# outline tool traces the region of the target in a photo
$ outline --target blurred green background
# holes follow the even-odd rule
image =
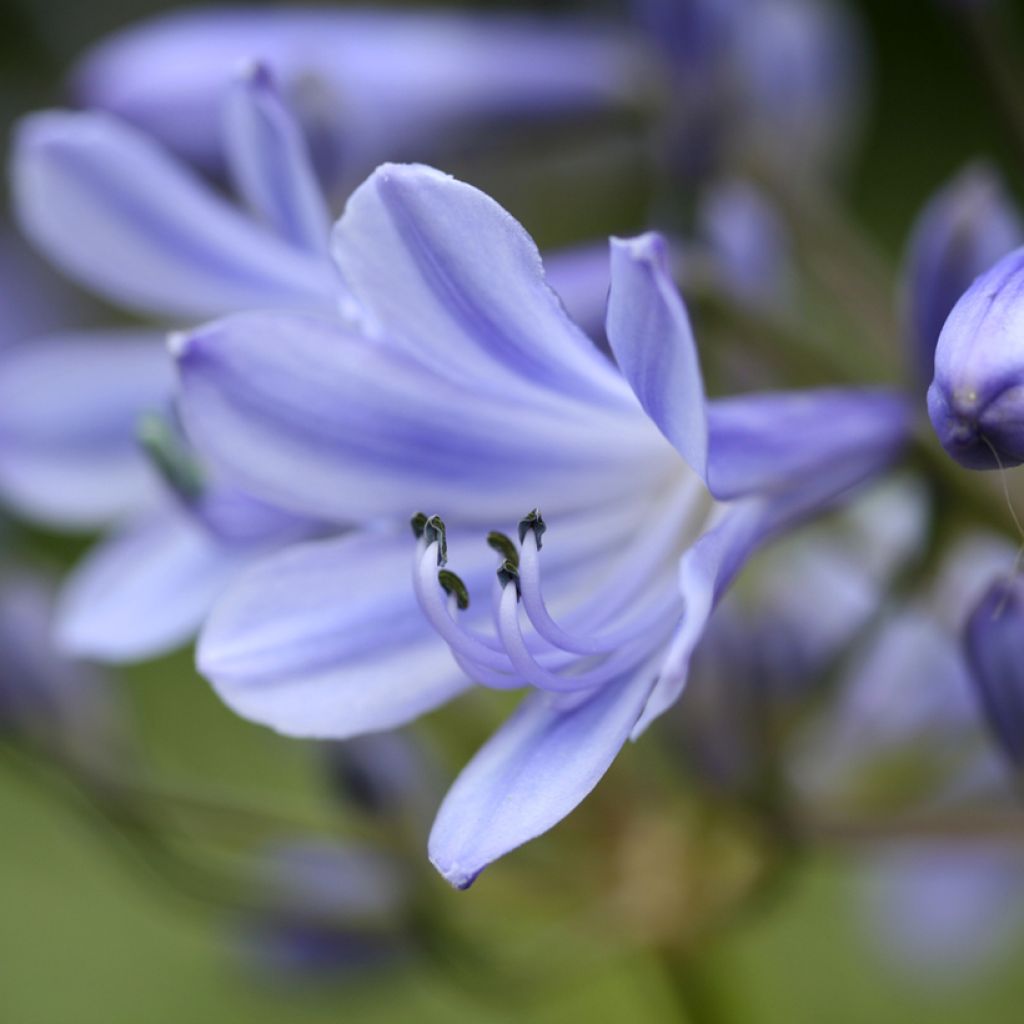
[[[253,975],[233,951],[231,916],[176,892],[134,851],[112,838],[68,785],[0,763],[0,1021],[12,1024],[351,1022],[669,1021],[681,1018],[674,985],[660,957],[613,912],[596,915],[576,877],[591,840],[607,833],[607,808],[635,794],[651,755],[627,749],[596,798],[549,836],[485,874],[473,891],[457,894],[432,878],[431,905],[477,941],[499,984],[476,983],[433,963],[302,986]],[[915,976],[890,961],[856,912],[857,878],[842,857],[820,855],[804,862],[779,895],[704,944],[698,985],[714,992],[715,1018],[744,1024],[1017,1022],[1024,1004],[1023,939],[968,977]],[[862,0],[853,5],[864,21],[873,52],[872,95],[864,147],[850,183],[850,201],[896,264],[908,225],[927,194],[968,159],[981,153],[1006,161],[995,118],[968,59],[962,36],[939,1]],[[183,654],[119,674],[118,686],[155,774],[178,792],[199,792],[309,823],[320,834],[344,836],[347,824],[328,796],[319,768],[318,751],[238,720],[219,703]],[[108,31],[169,5],[136,0],[5,0],[0,10],[0,119],[5,131],[18,112],[60,101],[60,75],[77,53]],[[545,243],[635,226],[639,205],[611,194],[598,214],[577,204],[553,219],[544,214],[557,204],[536,183],[549,170],[566,197],[573,191],[572,153],[540,158],[529,178],[512,179],[482,167],[475,183],[490,189]],[[450,772],[483,739],[497,712],[483,699],[433,715],[424,730],[445,736],[445,769]],[[69,558],[73,545],[33,533],[23,542],[57,563]],[[671,858],[656,853],[633,866],[654,893]],[[529,878],[545,876],[546,891],[530,891]],[[537,2],[538,11],[573,5]]]

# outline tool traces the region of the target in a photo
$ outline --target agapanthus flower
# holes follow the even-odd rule
[[[617,367],[571,322],[545,281],[540,256],[523,228],[486,195],[427,167],[385,165],[354,193],[333,233],[332,251],[345,288],[363,314],[359,327],[320,315],[280,312],[232,316],[174,339],[181,383],[180,410],[190,437],[210,462],[246,490],[296,514],[352,525],[344,537],[292,547],[247,571],[217,604],[200,637],[197,663],[238,713],[294,735],[341,737],[400,724],[477,683],[500,689],[531,688],[534,692],[464,771],[442,805],[430,842],[432,860],[453,884],[467,886],[486,864],[558,822],[596,783],[625,741],[673,703],[683,688],[689,657],[718,596],[759,544],[830,502],[892,460],[905,436],[908,415],[902,400],[884,392],[826,390],[707,401],[686,309],[672,282],[660,236],[614,241],[607,332]]]
[[[72,653],[111,660],[145,657],[176,646],[193,634],[216,593],[249,556],[316,528],[223,484],[189,452],[172,410],[173,371],[164,346],[165,328],[141,328],[63,332],[14,345],[0,360],[0,478],[6,499],[30,517],[70,528],[113,526],[113,536],[88,555],[65,587],[57,622],[59,642]],[[302,136],[264,68],[255,63],[239,75],[224,104],[225,146],[238,191],[252,212],[237,209],[136,129],[106,114],[52,111],[29,116],[17,128],[12,163],[15,208],[21,227],[36,246],[71,277],[115,304],[170,324],[196,322],[212,315],[266,305],[332,310],[337,297],[326,249],[330,220]]]
[[[1024,240],[1024,224],[997,172],[986,164],[975,164],[966,168],[931,198],[916,220],[907,248],[905,276],[908,329],[908,361],[911,377],[920,389],[926,389],[934,374],[936,345],[947,318],[956,303],[978,277]]]
[[[1024,308],[1020,298],[1024,280],[1024,248],[1014,250],[974,281],[955,306],[944,324],[935,353],[934,377],[928,392],[928,411],[935,432],[946,451],[958,462],[971,469],[1009,468],[1024,462],[1024,347],[1021,343]]]
[[[584,19],[462,12],[303,8],[232,8],[171,13],[149,20],[104,40],[82,60],[72,78],[72,91],[79,103],[111,111],[140,127],[189,160],[209,169],[224,165],[218,104],[235,65],[256,55],[272,69],[312,144],[316,166],[330,186],[359,180],[380,161],[469,145],[495,124],[585,114],[635,102],[646,78],[637,47],[610,26]]]

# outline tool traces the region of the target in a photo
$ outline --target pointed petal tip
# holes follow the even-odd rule
[[[166,349],[174,361],[181,361],[186,358],[194,347],[197,332],[183,331],[172,331],[166,337]]]
[[[471,871],[456,862],[447,863],[444,857],[436,852],[430,851],[428,855],[431,863],[451,887],[459,891],[466,891],[472,886],[481,873],[483,869],[479,868]]]
[[[626,238],[615,236],[609,238],[612,256],[621,255],[637,262],[652,264],[665,267],[668,256],[668,244],[664,235],[655,231],[649,231],[639,235]]]

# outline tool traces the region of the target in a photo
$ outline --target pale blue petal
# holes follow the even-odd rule
[[[246,308],[331,306],[334,280],[329,264],[292,247],[232,208],[137,130],[105,114],[50,111],[25,118],[15,134],[12,173],[15,211],[21,226],[32,242],[70,276],[108,299],[144,313],[198,319]]]
[[[198,649],[198,665],[225,703],[240,715],[287,734],[338,739],[398,726],[451,699],[469,685],[441,638],[435,634],[417,606],[411,582],[415,545],[411,532],[406,528],[394,533],[361,533],[294,546],[255,564],[232,585],[217,604],[203,629]],[[480,542],[479,549],[493,572],[494,555]]]
[[[716,497],[729,499],[757,492],[777,490],[836,470],[846,473],[851,463],[865,459],[872,463],[887,452],[894,457],[906,443],[911,423],[911,406],[901,394],[884,390],[822,389],[801,391],[760,393],[713,401],[708,404],[710,443],[707,484]]]
[[[97,546],[72,573],[62,592],[57,612],[56,639],[61,650],[72,656],[117,663],[140,660],[166,653],[191,640],[219,593],[252,554],[252,549],[225,545],[185,513],[170,508],[162,513],[150,516]]]
[[[437,372],[498,397],[516,377],[556,393],[564,407],[574,398],[624,408],[629,395],[610,365],[587,336],[570,321],[558,299],[545,280],[540,255],[523,227],[486,194],[426,166],[383,165],[353,195],[335,229],[331,247],[346,284],[367,312],[368,326],[436,366]]]
[[[331,221],[323,192],[317,180],[306,141],[298,124],[280,95],[268,69],[258,62],[243,70],[228,92],[225,107],[225,134],[229,167],[238,193],[279,235],[295,245],[317,255],[327,253]]]
[[[621,33],[580,20],[462,13],[337,9],[246,9],[179,12],[146,21],[110,37],[87,55],[74,76],[73,89],[80,104],[108,109],[136,123],[194,161],[216,168],[221,162],[219,105],[234,69],[253,58],[266,62],[322,155],[322,169],[336,179],[340,167],[357,179],[383,160],[449,145],[471,145],[482,123],[531,116],[542,117],[604,108],[634,97],[647,81],[635,47]]]
[[[352,521],[374,516],[407,517],[419,510],[480,522],[517,515],[540,503],[549,514],[625,497],[660,478],[671,451],[652,450],[642,417],[603,417],[590,409],[535,402],[532,391],[517,393],[510,384],[502,401],[450,381],[410,355],[319,317],[271,313],[233,316],[175,340],[181,376],[181,407],[185,424],[198,449],[241,488],[283,508],[328,520]]]
[[[632,678],[620,680],[601,689],[592,699],[570,710],[558,710],[543,693],[528,696],[513,717],[500,728],[463,770],[442,803],[429,840],[429,858],[448,881],[458,888],[467,888],[488,864],[552,827],[574,809],[596,786],[629,736],[651,688],[653,676],[643,670]]]
[[[668,245],[660,235],[649,233],[630,240],[613,239],[611,245],[611,287],[608,306],[607,331],[609,343],[622,372],[650,418],[696,473],[706,479],[708,471],[708,426],[704,386],[693,333],[683,300],[674,286],[668,261]]]
[[[9,347],[0,354],[0,494],[5,502],[25,516],[63,527],[92,528],[152,506],[160,493],[160,484],[137,443],[136,426],[142,413],[164,410],[170,403],[173,384],[173,365],[164,348],[161,335],[138,331],[107,331],[56,335]]]

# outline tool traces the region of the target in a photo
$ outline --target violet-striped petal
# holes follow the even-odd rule
[[[407,527],[395,532],[355,533],[343,537],[297,545],[259,561],[234,582],[215,607],[202,632],[197,654],[198,666],[224,700],[236,713],[287,734],[340,739],[397,726],[451,699],[469,685],[442,640],[432,630],[417,607],[411,581],[413,541]],[[493,554],[480,542],[481,554],[493,569]]]
[[[332,250],[347,287],[367,312],[367,325],[430,362],[439,373],[498,399],[508,386],[507,378],[529,380],[538,389],[549,389],[564,408],[575,398],[628,409],[628,392],[591,340],[568,318],[558,298],[545,281],[540,255],[524,228],[484,192],[422,165],[384,165],[355,191],[335,229]]]
[[[306,141],[301,128],[278,91],[271,73],[265,65],[253,62],[241,72],[227,93],[224,116],[228,164],[237,190],[253,210],[282,237],[297,246],[317,255],[326,254],[330,230],[330,218],[323,192],[317,180]]]
[[[175,340],[181,379],[181,409],[187,429],[199,450],[240,487],[281,507],[328,520],[353,521],[378,516],[406,519],[419,508],[456,516],[464,522],[494,522],[539,504],[550,514],[628,495],[664,472],[664,459],[674,453],[651,447],[642,417],[604,417],[600,410],[555,406],[510,382],[502,399],[457,385],[406,353],[315,316],[269,313],[234,316]]]
[[[172,506],[131,526],[95,547],[73,571],[61,594],[55,627],[57,645],[68,655],[113,663],[130,662],[164,654],[187,642],[196,632],[219,593],[253,553],[253,549],[224,544],[191,517]]]
[[[56,335],[9,347],[0,354],[0,497],[16,510],[32,518],[63,527],[92,528],[152,506],[159,496],[159,483],[136,441],[136,427],[141,414],[166,409],[172,397],[173,367],[159,335],[140,331],[107,331]]]
[[[15,211],[23,230],[37,247],[73,278],[112,301],[149,314],[200,319],[239,309],[274,306],[331,308],[334,281],[329,264],[290,246],[231,207],[137,130],[105,114],[50,111],[23,119],[15,135],[12,174]]]
[[[569,813],[592,791],[628,738],[652,686],[654,670],[648,669],[607,685],[586,702],[569,710],[561,710],[543,693],[533,693],[466,766],[443,801],[430,836],[429,857],[436,867],[453,886],[466,889],[488,864],[552,827]]]
[[[695,341],[686,308],[671,278],[666,240],[658,234],[649,233],[630,240],[613,239],[611,243],[611,288],[608,305],[607,336],[618,365],[646,412],[694,471],[706,479],[708,472],[708,426],[704,387]]]

